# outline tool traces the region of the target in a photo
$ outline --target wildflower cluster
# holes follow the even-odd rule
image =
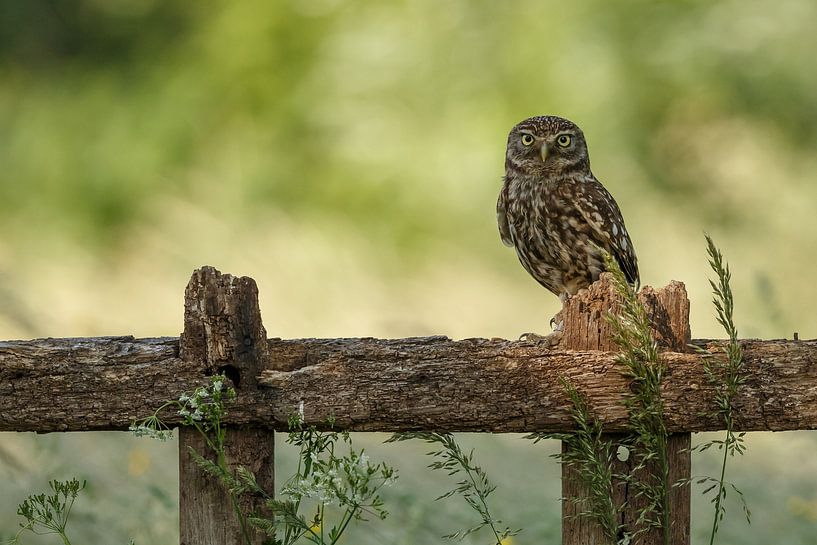
[[[366,521],[365,515],[372,515],[382,520],[388,516],[379,493],[382,487],[391,485],[397,478],[396,471],[385,463],[372,463],[363,450],[354,451],[349,432],[322,431],[313,426],[304,427],[301,413],[289,418],[290,432],[286,442],[299,447],[299,464],[296,472],[281,489],[281,500],[268,499],[266,507],[273,513],[274,521],[283,522],[283,536],[278,536],[275,527],[251,518],[252,525],[265,530],[281,545],[289,545],[303,538],[318,545],[331,545],[336,543],[352,520]],[[304,500],[314,504],[315,513],[310,521],[300,514]],[[341,512],[334,524],[327,524],[328,514],[327,507]],[[330,419],[330,428],[335,423]]]
[[[374,479],[384,486],[390,486],[395,478],[393,470],[384,464],[373,465],[364,451],[357,452],[350,448],[348,455],[340,458],[333,456],[322,459],[315,451],[308,453],[312,461],[311,474],[293,479],[282,489],[281,493],[295,500],[310,498],[329,505],[343,506],[348,505],[362,505],[367,502],[372,491],[380,486],[373,489],[369,486]],[[380,512],[378,516],[384,517],[385,512]]]
[[[157,414],[154,414],[137,423],[132,423],[128,430],[138,437],[150,437],[162,441],[166,441],[173,438],[173,430],[169,427],[159,418]]]
[[[172,429],[161,419],[160,414],[169,407],[175,407],[182,418],[182,425],[194,427],[200,434],[217,461],[213,462],[189,446],[189,453],[196,463],[208,474],[220,480],[228,491],[235,512],[240,522],[244,540],[250,545],[251,539],[246,519],[239,506],[237,496],[250,490],[255,482],[254,476],[246,468],[240,467],[234,473],[227,463],[225,447],[227,429],[221,424],[226,413],[225,403],[233,400],[237,396],[234,388],[225,385],[226,379],[225,375],[213,375],[208,386],[199,387],[191,393],[184,393],[176,400],[168,401],[155,410],[153,414],[141,421],[132,423],[130,429],[135,435],[152,437],[163,441],[172,437]]]
[[[191,394],[182,394],[178,400],[180,407],[178,412],[183,418],[184,425],[192,426],[199,423],[206,431],[221,421],[226,413],[223,402],[233,400],[236,396],[235,390],[231,386],[225,387],[225,377],[221,375],[214,375],[208,387],[199,387]]]
[[[160,418],[160,413],[170,407],[175,407],[179,416],[181,416],[183,425],[195,427],[206,436],[206,432],[215,431],[215,441],[223,445],[224,433],[221,427],[221,423],[226,412],[225,403],[234,399],[236,395],[234,388],[225,384],[226,378],[222,375],[216,375],[212,377],[209,385],[200,387],[191,393],[183,393],[178,399],[167,402],[156,409],[153,414],[142,420],[131,424],[129,430],[138,437],[145,436],[164,441],[173,438],[173,430]]]

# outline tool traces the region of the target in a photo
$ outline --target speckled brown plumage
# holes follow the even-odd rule
[[[609,252],[616,260],[629,282],[638,285],[639,277],[636,255],[618,206],[610,194],[591,172],[586,143],[582,131],[571,121],[555,116],[540,116],[524,120],[513,128],[508,137],[504,183],[497,202],[497,219],[502,242],[515,248],[519,261],[534,279],[564,300],[597,280],[605,268],[602,250]]]

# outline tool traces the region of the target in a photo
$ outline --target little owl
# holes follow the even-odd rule
[[[612,255],[630,283],[638,285],[639,277],[636,255],[619,209],[612,196],[591,172],[587,148],[583,132],[571,121],[555,116],[540,116],[523,120],[511,130],[507,143],[504,181],[497,203],[497,221],[503,243],[514,248],[522,265],[537,282],[558,296],[563,303],[572,295],[594,282],[605,269],[603,250]]]

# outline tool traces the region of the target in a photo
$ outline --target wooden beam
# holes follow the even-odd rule
[[[223,372],[232,380],[237,392],[253,394],[257,388],[257,378],[261,363],[267,356],[266,332],[263,326],[259,309],[256,283],[250,278],[223,274],[211,267],[205,267],[194,272],[185,292],[185,327],[180,340],[180,358],[194,368],[207,374]],[[262,499],[248,494],[239,497],[235,506],[223,484],[203,470],[190,455],[191,449],[212,462],[217,462],[216,455],[208,448],[204,437],[193,427],[181,427],[179,433],[180,545],[260,545],[265,542],[265,535],[254,530],[235,512],[238,508],[244,516],[263,509]],[[252,471],[259,485],[270,493],[274,492],[274,432],[255,426],[240,426],[227,429],[224,461],[231,470],[242,466]]]
[[[629,384],[610,352],[552,349],[534,342],[480,339],[453,341],[443,336],[401,339],[271,339],[258,379],[259,391],[241,391],[226,419],[231,424],[245,424],[285,430],[287,417],[304,400],[306,422],[320,424],[332,413],[341,427],[361,431],[434,430],[516,432],[570,430],[571,424],[558,376],[568,376],[589,398],[592,408],[611,432],[624,431],[627,417],[621,402]],[[178,338],[114,338],[50,339],[0,342],[0,431],[32,431],[41,432],[127,429],[133,419],[145,417],[162,403],[207,382],[207,362],[183,362],[178,356]],[[817,341],[745,340],[743,344],[748,378],[734,402],[738,428],[745,431],[817,429]],[[668,352],[663,354],[669,368],[664,397],[670,431],[713,431],[721,429],[721,422],[711,417],[713,393],[702,372],[702,355]],[[723,345],[722,341],[698,340],[692,343],[717,357]],[[167,415],[171,423],[179,420],[171,414]]]

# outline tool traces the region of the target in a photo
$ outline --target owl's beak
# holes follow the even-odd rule
[[[540,149],[540,155],[543,162],[545,162],[547,158],[548,154],[548,148],[547,143],[543,143]]]

